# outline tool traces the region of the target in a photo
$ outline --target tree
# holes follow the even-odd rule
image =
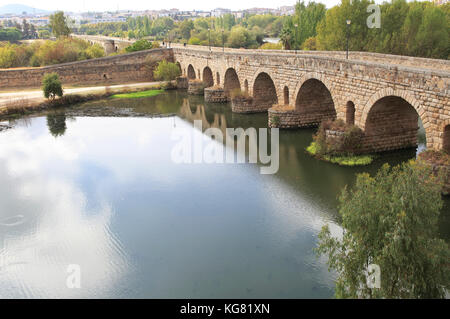
[[[340,198],[340,214],[342,218],[343,235],[341,239],[333,238],[327,225],[319,234],[318,253],[328,255],[328,266],[338,272],[335,295],[340,298],[444,298],[445,290],[449,288],[450,272],[448,265],[450,254],[448,244],[443,240],[437,238],[438,230],[438,219],[443,203],[441,198],[442,180],[434,175],[430,167],[416,162],[412,161],[392,168],[386,163],[373,178],[366,173],[358,175],[355,187],[352,191],[344,189]],[[381,272],[381,285],[380,289],[370,288],[366,282],[366,273],[369,264],[379,265]]]
[[[45,98],[55,100],[53,99],[57,96],[62,97],[63,95],[62,85],[58,75],[57,73],[49,73],[44,75],[42,82],[43,83],[42,87],[44,94]]]
[[[0,68],[9,68],[13,66],[16,56],[15,51],[11,45],[7,45],[3,47],[0,47]]]
[[[4,29],[0,29],[0,41],[8,41],[13,42],[17,41],[22,37],[22,33],[16,28],[8,28],[10,27]]]
[[[296,32],[293,31],[295,38],[295,47],[300,48],[306,39],[317,35],[316,29],[319,22],[325,17],[326,9],[325,5],[321,3],[309,2],[306,6],[303,1],[298,1],[295,7],[294,23],[297,24]]]
[[[164,60],[159,62],[154,72],[155,78],[158,80],[169,81],[173,80],[182,73],[178,65],[174,63]]]
[[[144,39],[142,39],[135,42],[130,46],[126,47],[125,50],[127,52],[133,52],[138,51],[151,49],[153,48],[153,44],[149,41]]]
[[[291,48],[291,42],[293,38],[291,28],[284,26],[280,34],[280,40],[282,43],[285,50],[290,50]]]
[[[67,21],[67,17],[65,16],[63,11],[58,11],[57,13],[51,14],[49,20],[51,29],[54,36],[58,38],[62,36],[68,36],[70,33],[70,29],[68,26]]]
[[[26,19],[23,19],[22,26],[22,35],[24,39],[29,39],[30,37],[30,24],[27,23]]]
[[[190,38],[191,30],[195,29],[194,28],[194,24],[192,20],[188,19],[182,22],[180,26],[180,32],[183,39],[188,39]]]

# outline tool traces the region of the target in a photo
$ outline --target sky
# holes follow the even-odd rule
[[[79,0],[72,1],[58,0],[0,0],[0,6],[12,3],[18,3],[45,10],[59,10],[76,12],[95,11],[106,11],[125,10],[155,10],[176,8],[182,10],[210,10],[220,7],[234,10],[245,9],[254,7],[275,8],[285,5],[294,5],[297,0],[231,0],[225,1],[203,0],[166,0],[162,1],[142,0]],[[327,7],[331,7],[341,2],[339,0],[316,0],[316,2],[323,2]]]

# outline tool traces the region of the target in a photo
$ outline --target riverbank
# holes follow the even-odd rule
[[[116,94],[131,93],[152,90],[160,90],[163,86],[163,82],[144,82],[140,83],[135,83],[106,86],[68,88],[64,89],[64,96],[51,101],[43,97],[42,90],[38,89],[25,91],[0,93],[0,117],[14,117],[45,109],[52,107],[60,106],[106,98]]]

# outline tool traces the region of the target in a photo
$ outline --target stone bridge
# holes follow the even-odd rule
[[[427,148],[450,150],[450,61],[358,52],[351,52],[348,61],[343,52],[300,51],[296,53],[288,51],[256,50],[211,48],[198,46],[172,45],[173,54],[182,71],[183,75],[189,79],[189,86],[196,86],[201,82],[205,87],[205,99],[212,102],[232,100],[232,111],[242,113],[269,112],[269,125],[284,128],[294,128],[318,125],[322,120],[338,118],[360,127],[365,133],[364,144],[368,151],[383,151],[411,147],[417,145],[418,120],[421,119],[426,135]]]
[[[124,39],[123,38],[111,37],[96,35],[83,35],[71,34],[71,37],[82,39],[88,41],[92,44],[100,44],[104,48],[106,55],[117,52],[131,45],[135,42],[134,40]]]

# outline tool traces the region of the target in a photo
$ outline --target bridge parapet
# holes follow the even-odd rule
[[[215,85],[223,81],[224,88],[231,87],[247,91],[256,100],[263,98],[273,104],[289,104],[295,107],[295,113],[303,113],[303,117],[291,115],[291,120],[299,121],[303,126],[308,125],[304,120],[312,114],[323,112],[332,114],[332,110],[337,118],[346,119],[349,111],[348,104],[352,105],[351,117],[355,124],[365,130],[367,124],[371,124],[372,141],[378,133],[372,122],[377,119],[377,123],[392,122],[391,127],[384,126],[384,130],[395,132],[398,140],[403,132],[396,132],[393,125],[403,125],[410,133],[413,117],[403,116],[401,112],[393,112],[392,108],[401,107],[406,109],[404,102],[415,111],[422,122],[426,132],[428,148],[442,149],[445,136],[450,130],[442,128],[443,123],[450,120],[450,62],[446,60],[427,59],[359,52],[350,52],[350,60],[344,59],[344,52],[289,52],[285,51],[208,48],[209,47],[172,45],[174,56],[186,76],[188,69],[198,80],[203,70],[207,67],[213,72]],[[376,104],[379,100],[391,96],[400,100],[392,99]],[[227,76],[227,74],[236,74],[236,76]]]

